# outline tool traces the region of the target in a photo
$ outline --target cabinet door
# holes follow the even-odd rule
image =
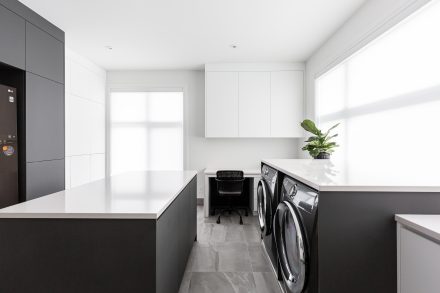
[[[65,186],[65,163],[64,159],[60,160],[56,160],[39,162],[27,163],[26,174],[26,200],[29,200],[53,193],[64,190]]]
[[[238,72],[208,72],[206,75],[206,137],[238,137]]]
[[[33,73],[64,84],[64,44],[50,35],[29,23],[26,23],[26,70]]]
[[[425,238],[415,233],[404,228],[401,228],[400,232],[400,274],[399,278],[400,282],[400,293],[435,293],[439,292],[440,284],[438,278],[440,270],[440,244]]]
[[[0,5],[0,62],[22,69],[25,69],[25,49],[26,45],[25,40],[25,20],[21,18],[12,12]]]
[[[271,137],[302,137],[303,133],[300,124],[303,119],[304,104],[304,77],[303,71],[280,71],[271,73]]]
[[[65,157],[64,148],[65,139],[64,122],[64,86],[60,84],[33,74],[27,72],[26,77],[26,154],[27,162],[31,162],[57,159],[61,159]]]
[[[270,72],[239,72],[239,137],[270,137]]]

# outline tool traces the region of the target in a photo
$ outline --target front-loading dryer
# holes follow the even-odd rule
[[[274,218],[274,222],[273,226],[278,258],[279,272],[279,278],[285,293],[318,293],[318,278],[317,229],[318,192],[311,188],[291,178],[286,176],[283,181],[281,188],[280,199]]]
[[[277,270],[277,262],[278,258],[276,250],[275,241],[273,235],[273,218],[278,202],[277,190],[278,188],[278,171],[262,163],[261,172],[261,179],[258,184],[257,191],[257,201],[258,221],[261,232],[261,237],[263,241],[264,247],[269,257],[274,269]]]

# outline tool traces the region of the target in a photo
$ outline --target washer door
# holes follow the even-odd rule
[[[257,191],[257,205],[259,225],[263,235],[269,235],[272,231],[272,201],[268,187],[265,181],[261,179],[258,184]]]
[[[302,293],[305,286],[308,267],[308,253],[306,239],[298,211],[294,205],[286,201],[282,201],[278,206],[274,219],[274,229],[276,244],[282,276],[288,293]]]

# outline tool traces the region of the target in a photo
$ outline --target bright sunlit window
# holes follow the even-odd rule
[[[131,171],[148,170],[183,170],[183,92],[112,92],[110,96],[110,175]]]
[[[317,108],[317,116],[320,126],[324,128],[341,121],[341,125],[338,129],[340,147],[334,156],[347,160],[385,161],[392,162],[404,161],[411,167],[417,166],[423,156],[438,160],[436,154],[440,141],[438,130],[440,123],[440,38],[438,33],[440,26],[440,1],[435,1],[415,13],[373,42],[316,80]]]

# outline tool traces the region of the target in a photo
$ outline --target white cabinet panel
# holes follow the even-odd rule
[[[304,76],[303,71],[280,71],[271,73],[271,137],[301,137],[304,135],[299,123],[303,120],[304,104],[304,92],[303,94]]]
[[[71,61],[70,59],[66,57],[65,62],[65,87],[66,95],[71,92]]]
[[[266,137],[270,136],[270,97],[271,93],[270,84],[270,72],[239,72],[239,137]]]
[[[206,110],[205,137],[303,137],[304,133],[300,125],[304,117],[304,64],[289,64],[213,64],[205,66],[206,86]]]
[[[96,74],[84,66],[72,60],[71,63],[71,89],[72,93],[80,97],[104,104],[105,102],[105,79]]]
[[[70,99],[70,151],[71,155],[80,155],[89,154],[91,149],[91,140],[92,134],[90,124],[91,110],[91,106],[92,102],[72,95]]]
[[[97,180],[102,179],[105,177],[105,155],[103,154],[94,154],[90,156],[90,180],[93,181]]]
[[[71,101],[72,97],[67,93],[65,95],[65,156],[71,156],[71,106]]]
[[[94,154],[97,153],[104,153],[105,151],[105,106],[94,102],[90,102],[89,106],[90,108],[90,128],[91,134],[90,132],[91,138],[90,142],[91,144],[91,148],[90,153]]]
[[[85,184],[89,182],[90,182],[90,157],[89,155],[85,155],[83,156],[75,156],[71,157],[71,188]]]
[[[71,187],[71,182],[70,178],[71,174],[71,159],[70,157],[66,157],[65,160],[65,189],[70,189]]]
[[[417,234],[404,228],[401,228],[400,233],[400,274],[399,278],[400,282],[400,293],[436,293],[440,292],[440,283],[439,279],[440,265],[440,245]]]
[[[105,153],[105,106],[85,99],[70,95],[69,98],[68,104],[69,109],[66,109],[66,114],[69,118],[65,126],[70,128],[66,133],[66,149],[69,155],[81,155],[95,153]]]
[[[206,137],[238,137],[238,72],[206,72]]]

